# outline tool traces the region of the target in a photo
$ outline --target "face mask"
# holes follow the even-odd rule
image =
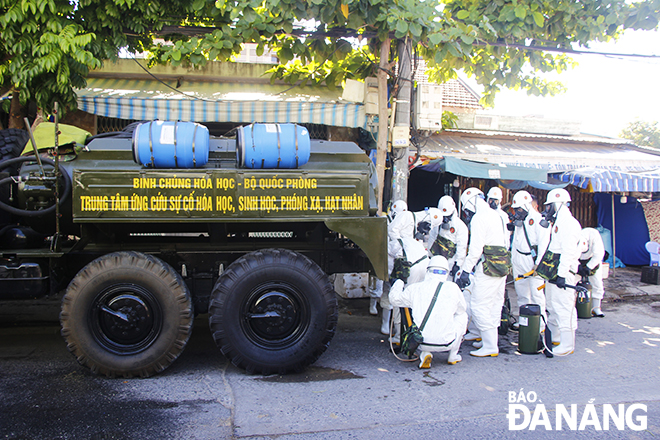
[[[489,205],[492,209],[497,210],[498,208],[498,200],[496,199],[489,199],[488,202]]]
[[[441,228],[445,230],[449,230],[451,228],[451,224],[450,224],[453,213],[452,215],[443,217],[443,221],[441,227]]]
[[[525,209],[521,208],[515,208],[514,216],[512,221],[515,226],[522,226],[524,221],[528,214],[528,213]]]
[[[549,227],[550,223],[555,221],[556,216],[557,212],[555,209],[554,203],[549,203],[551,204],[546,205],[546,207],[542,214],[543,218],[539,223],[543,228],[545,228]]]
[[[416,232],[415,235],[415,239],[420,240],[424,240],[430,231],[430,223],[427,221],[422,221],[417,224]]]
[[[463,210],[465,224],[469,226],[470,223],[473,216],[474,216],[475,212],[471,211],[466,209],[467,210]]]

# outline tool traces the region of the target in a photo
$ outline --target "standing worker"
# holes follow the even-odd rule
[[[374,277],[374,278],[370,280],[369,292],[370,298],[370,304],[369,313],[372,315],[378,315],[377,305],[383,294],[384,285],[383,280]],[[397,200],[392,204],[390,209],[387,214],[388,228],[390,224],[398,214],[408,210],[407,203],[402,200]],[[382,314],[386,314],[385,309]],[[386,289],[390,287],[387,285]]]
[[[540,275],[548,281],[545,288],[548,316],[548,325],[553,335],[553,342],[558,331],[560,335],[560,344],[552,350],[554,354],[565,355],[573,353],[575,344],[575,332],[577,328],[576,290],[567,286],[576,284],[580,253],[581,228],[580,224],[573,216],[568,206],[571,200],[569,193],[564,189],[553,189],[547,194],[546,209],[543,215],[545,220],[550,223],[550,234],[549,243],[537,270]]]
[[[388,269],[390,273],[396,268],[395,261],[398,259],[404,259],[410,263],[410,275],[407,281],[410,284],[422,281],[424,277],[428,263],[427,251],[422,243],[414,238],[415,229],[416,225],[413,213],[409,211],[403,211],[397,215],[393,222],[389,225],[388,232],[389,239],[388,244]],[[389,300],[389,289],[384,288],[380,303],[383,310],[383,315],[381,329],[381,333],[390,335],[390,318],[393,307]],[[394,312],[393,323],[395,332],[392,341],[398,343],[400,332],[400,314]]]
[[[424,280],[418,283],[410,284],[404,289],[404,283],[398,279],[393,285],[390,292],[390,301],[396,307],[405,307],[412,308],[412,320],[419,327],[424,324],[422,330],[423,342],[419,347],[421,351],[419,368],[430,368],[433,356],[432,352],[440,352],[449,351],[448,364],[452,365],[463,360],[458,352],[467,323],[466,304],[459,287],[451,281],[447,279],[449,268],[446,258],[442,256],[435,256],[430,259]],[[437,291],[437,298],[433,299]]]
[[[463,263],[467,254],[468,236],[468,228],[457,213],[455,203],[451,196],[446,195],[441,197],[438,203],[438,207],[442,216],[442,222],[439,226],[432,229],[429,236],[430,251],[432,255],[443,255],[448,261],[450,270],[449,279],[453,281],[456,274],[459,270]]]
[[[501,209],[501,203],[503,199],[503,195],[502,190],[498,187],[493,187],[488,190],[487,196],[487,202],[491,208],[495,210],[500,216],[506,229],[507,244],[506,246],[508,250],[510,247],[511,232],[507,226],[509,223],[509,218],[507,214]]]
[[[605,316],[601,309],[601,304],[604,294],[604,290],[602,276],[602,264],[605,254],[605,250],[601,235],[595,228],[584,228],[581,233],[582,241],[581,256],[579,257],[580,265],[578,269],[578,275],[588,278],[592,288],[591,296],[592,298],[592,308],[591,312],[593,316],[600,317]]]
[[[543,289],[544,279],[533,273],[541,259],[538,251],[547,245],[547,235],[549,231],[541,226],[542,215],[533,208],[531,195],[525,190],[516,192],[513,198],[511,206],[514,210],[513,222],[511,223],[514,227],[511,254],[515,290],[517,294],[518,306],[529,304],[539,304],[543,316],[547,320],[545,295]],[[541,332],[545,323],[541,322]]]
[[[498,329],[501,319],[501,314],[504,298],[506,277],[510,269],[510,255],[508,251],[507,230],[499,214],[488,205],[483,197],[483,193],[478,188],[469,188],[463,192],[460,199],[470,230],[470,238],[467,256],[461,268],[461,272],[457,284],[463,289],[470,284],[470,273],[474,269],[474,286],[472,290],[470,307],[473,320],[482,340],[481,347],[477,350],[469,353],[478,357],[495,356],[499,355],[498,342]]]

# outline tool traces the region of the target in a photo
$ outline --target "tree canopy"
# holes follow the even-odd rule
[[[658,122],[638,121],[640,120],[629,123],[620,133],[620,137],[634,141],[637,146],[646,146],[660,149],[660,127]]]
[[[281,62],[273,71],[273,78],[335,87],[347,78],[363,78],[374,74],[379,63],[379,45],[392,37],[392,61],[398,57],[396,40],[409,39],[416,54],[427,61],[431,78],[439,82],[452,78],[460,68],[484,86],[486,103],[492,103],[495,93],[502,87],[527,90],[532,94],[552,94],[562,89],[557,83],[544,81],[538,72],[563,71],[573,63],[566,51],[615,38],[625,29],[655,29],[660,15],[660,0],[629,3],[624,0],[588,0],[567,2],[560,0],[354,0],[0,0],[0,90],[4,93],[12,89],[19,92],[21,102],[35,101],[40,108],[50,109],[55,99],[68,108],[75,107],[75,88],[83,87],[88,71],[117,56],[121,48],[151,53],[151,62],[202,65],[211,60],[227,61],[240,51],[244,43],[257,43],[259,52],[269,48],[276,52]]]

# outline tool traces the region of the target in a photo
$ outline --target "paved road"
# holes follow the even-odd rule
[[[367,315],[368,300],[342,301],[338,331],[328,351],[304,374],[266,377],[248,375],[229,364],[213,345],[205,316],[198,317],[191,340],[181,357],[163,374],[147,379],[108,379],[95,376],[78,365],[65,346],[54,323],[38,324],[25,322],[0,329],[0,439],[212,439],[235,438],[321,439],[460,438],[593,438],[595,434],[605,438],[660,438],[660,309],[652,307],[650,299],[631,299],[605,305],[605,319],[580,320],[575,355],[550,360],[541,355],[519,355],[515,349],[516,333],[500,339],[501,354],[498,358],[481,359],[469,357],[467,343],[462,348],[464,361],[454,366],[446,365],[444,355],[437,355],[431,370],[417,370],[416,365],[395,360],[378,330],[378,318]],[[534,411],[536,430],[509,431],[509,393],[521,391],[538,400],[527,406]],[[596,433],[593,424],[604,424],[603,405],[630,411],[630,423],[621,432],[611,423],[610,430]],[[577,423],[586,422],[586,429],[556,431],[557,404],[569,408],[576,403]],[[630,429],[640,426],[645,415],[647,427],[642,432]],[[646,410],[631,408],[633,404],[646,405]],[[596,415],[591,417],[589,402],[593,403]],[[548,426],[543,427],[544,413],[546,409]]]

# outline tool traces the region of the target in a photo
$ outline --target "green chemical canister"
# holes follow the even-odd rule
[[[539,353],[538,345],[540,330],[540,317],[541,313],[540,306],[536,304],[521,305],[519,311],[519,333],[518,352],[525,354],[535,354]]]
[[[588,319],[592,317],[592,313],[591,284],[588,282],[581,281],[577,283],[576,307],[579,319]]]

